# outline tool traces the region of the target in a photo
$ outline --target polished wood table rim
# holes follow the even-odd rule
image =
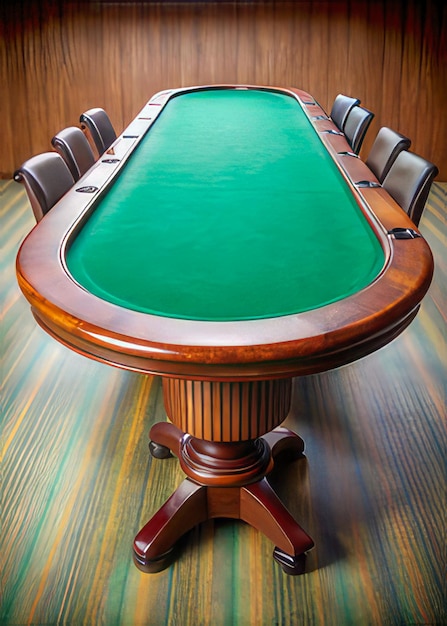
[[[154,96],[108,151],[62,199],[63,209],[56,205],[29,235],[18,256],[18,281],[32,306],[37,320],[55,337],[88,356],[127,368],[170,375],[198,374],[202,363],[204,375],[231,377],[232,363],[246,372],[246,376],[293,375],[319,370],[318,361],[333,357],[334,367],[380,347],[380,334],[384,343],[413,316],[430,282],[433,262],[429,248],[424,239],[396,240],[386,233],[393,228],[414,228],[413,223],[382,188],[357,188],[354,181],[375,178],[360,159],[339,155],[348,147],[345,137],[323,132],[335,126],[310,95],[298,89],[243,85],[196,86],[189,89],[264,89],[292,95],[303,109],[346,180],[384,250],[385,262],[382,271],[373,282],[353,296],[309,312],[259,320],[221,322],[195,321],[155,316],[121,308],[92,295],[74,282],[65,265],[64,251],[99,197],[107,188],[170,98],[183,93],[183,89],[163,91]],[[75,190],[87,187],[100,190],[81,194]],[[33,286],[39,282],[39,291]],[[353,353],[348,359],[346,351]]]

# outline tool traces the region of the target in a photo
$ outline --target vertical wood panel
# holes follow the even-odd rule
[[[325,71],[320,79],[324,80],[324,76],[327,75],[327,93],[325,97],[320,97],[320,104],[330,112],[330,104],[338,93],[342,92],[351,95],[358,93],[358,85],[352,84],[351,77],[350,58],[349,51],[350,37],[349,4],[342,2],[337,3],[328,3],[328,22],[326,27],[327,39],[322,36],[319,43],[320,54],[326,58]],[[318,65],[316,61],[319,57],[315,49],[313,72],[319,75]]]
[[[36,153],[50,149],[50,139],[60,128],[78,123],[80,113],[91,106],[103,106],[109,113],[118,132],[131,120],[151,94],[163,89],[197,84],[246,82],[300,87],[312,93],[325,109],[329,109],[336,94],[342,92],[358,96],[376,116],[364,143],[363,154],[367,153],[379,126],[389,125],[411,136],[414,150],[437,163],[440,169],[439,181],[447,178],[446,123],[444,90],[447,83],[446,10],[443,2],[410,0],[308,1],[254,0],[250,2],[120,2],[52,0],[2,2],[1,13],[2,35],[0,45],[1,84],[7,86],[0,100],[1,118],[4,122],[4,146],[0,154],[0,176],[8,177],[22,161]]]
[[[404,34],[403,27],[404,18],[402,8],[394,3],[387,3],[385,10],[385,21],[387,31],[384,43],[384,47],[382,65],[382,79],[380,85],[380,96],[381,110],[386,121],[383,125],[387,125],[403,133],[408,131],[401,122],[400,114],[401,85],[402,63],[402,54]],[[387,81],[384,77],[388,77]]]

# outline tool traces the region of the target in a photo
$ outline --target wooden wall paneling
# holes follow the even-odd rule
[[[272,84],[301,87],[314,95],[324,108],[329,111],[337,92],[358,95],[376,116],[366,137],[362,154],[366,154],[380,125],[388,125],[412,137],[414,150],[437,163],[440,170],[439,180],[446,179],[447,173],[445,98],[446,70],[446,11],[444,3],[433,0],[421,3],[416,0],[361,0],[355,3],[348,0],[321,1],[195,2],[84,2],[76,0],[23,0],[13,3],[2,3],[1,83],[8,86],[0,104],[5,125],[4,148],[0,155],[0,176],[8,177],[21,162],[36,153],[50,149],[50,139],[60,128],[78,123],[80,112],[92,106],[103,106],[119,132],[143,105],[149,96],[159,90],[201,83],[228,82]]]
[[[153,60],[161,65],[161,74],[164,80],[166,88],[172,88],[175,84],[176,80],[180,80],[180,67],[181,59],[180,32],[179,25],[175,19],[176,15],[173,9],[168,6],[162,17],[161,13],[162,11],[161,6],[157,12],[158,26],[160,29],[160,49],[157,56]]]
[[[274,11],[274,7],[265,5],[260,5],[256,11],[255,30],[254,28],[255,37],[254,46],[255,44],[254,84],[267,84],[272,85],[275,81],[275,64],[276,50],[274,46],[274,22],[275,18]]]
[[[79,116],[82,111],[95,106],[104,106],[104,73],[98,69],[103,63],[101,52],[103,48],[102,35],[102,30],[99,26],[96,14],[80,12],[69,6],[63,8],[58,22],[61,62],[65,67],[66,81],[63,87],[65,98],[64,105],[56,109],[48,96],[46,99],[47,119],[46,137],[66,126],[79,124]],[[50,23],[45,27],[49,31],[47,38],[56,25]],[[56,91],[58,88],[58,78],[57,73],[54,77]],[[47,73],[45,80],[51,79]],[[113,123],[118,123],[114,118]]]
[[[207,84],[231,82],[231,78],[234,74],[234,56],[232,64],[228,64],[224,51],[224,43],[231,31],[221,28],[223,24],[228,24],[228,20],[233,21],[233,7],[229,6],[222,7],[222,11],[219,14],[216,6],[196,5],[191,11],[190,24],[184,31],[184,39],[189,55],[184,64],[184,84],[191,84],[189,77],[190,71],[189,66],[192,62],[194,70],[194,84]]]
[[[445,63],[442,63],[442,52],[435,52],[438,48],[437,41],[440,35],[438,28],[446,9],[441,9],[441,3],[421,3],[413,2],[408,4],[403,12],[405,22],[402,52],[402,71],[400,87],[400,119],[408,134],[412,139],[412,150],[437,163],[442,171],[447,154],[445,147],[446,129],[444,111],[446,79]],[[438,144],[437,134],[441,134],[442,145]],[[435,143],[438,147],[435,153]]]
[[[148,79],[154,69],[159,67],[157,44],[157,27],[159,22],[155,16],[153,22],[147,19],[140,4],[129,4],[124,12],[122,6],[111,4],[98,5],[95,11],[87,9],[92,23],[99,36],[96,43],[96,57],[89,79],[89,89],[97,85],[101,85],[100,92],[94,93],[87,103],[82,97],[77,106],[79,112],[91,107],[98,106],[105,108],[109,114],[116,129],[121,131],[147,99]],[[85,42],[88,50],[89,43]]]
[[[180,84],[183,86],[189,84],[200,84],[200,74],[208,74],[209,66],[209,58],[201,64],[201,50],[204,44],[203,21],[203,16],[198,15],[196,20],[195,12],[199,8],[191,5],[182,7],[176,15],[175,18],[179,26],[180,48]]]
[[[2,91],[2,97],[0,97],[0,118],[2,121],[2,156],[0,162],[0,179],[2,176],[3,168],[14,162],[14,146],[16,141],[10,121],[12,118],[12,102],[10,97],[5,96],[11,93],[11,86],[9,78],[11,74],[11,70],[10,66],[13,62],[13,60],[17,53],[13,55],[8,53],[6,34],[7,25],[5,20],[0,19],[0,79],[3,86]],[[3,89],[6,91],[3,95]]]
[[[445,7],[442,11],[440,2],[437,10],[432,9],[427,12],[425,21],[421,45],[421,61],[420,82],[418,106],[418,128],[417,145],[423,146],[422,156],[435,160],[437,156],[428,155],[439,155],[437,165],[442,169],[442,164],[447,160],[447,130],[445,110],[447,87],[447,11]]]
[[[112,4],[101,7],[98,27],[101,33],[101,47],[99,51],[99,62],[94,66],[95,78],[102,86],[104,97],[104,104],[97,103],[93,106],[101,106],[110,112],[116,127],[116,119],[124,118],[123,100],[132,96],[131,85],[134,84],[132,68],[134,60],[132,53],[132,48],[137,36],[137,31],[135,19],[135,5],[131,5],[124,14],[119,5]],[[138,61],[140,76],[140,86],[144,81],[144,64],[146,54]]]
[[[332,75],[334,70],[330,57],[330,49],[329,42],[332,29],[332,23],[330,10],[331,2],[321,4],[312,4],[312,9],[310,13],[310,17],[311,21],[310,26],[310,45],[304,62],[308,76],[308,80],[309,90],[305,87],[301,88],[306,90],[314,96],[322,107],[329,111],[334,97],[332,96],[333,90],[329,91],[329,79]],[[297,48],[301,45],[297,41]],[[318,63],[318,71],[316,68],[316,63]]]
[[[380,116],[382,111],[382,100],[380,97],[380,86],[382,79],[383,70],[382,65],[387,28],[385,17],[385,9],[387,4],[386,0],[382,2],[368,3],[363,26],[363,43],[366,47],[367,54],[363,58],[363,82],[361,75],[358,82],[363,83],[363,95],[365,104],[368,108],[370,102],[375,102],[375,111],[376,116]],[[361,40],[358,45],[362,45]]]
[[[433,155],[440,155],[437,162],[440,172],[438,180],[447,180],[447,150],[446,146],[447,126],[445,111],[446,107],[446,97],[445,97],[447,81],[447,9],[443,2],[443,8],[442,13],[437,21],[437,25],[439,29],[439,45],[436,54],[437,62],[439,66],[438,73],[439,78],[433,79],[433,82],[437,81],[437,89],[439,93],[439,105],[432,110],[432,114],[436,115],[437,121],[437,129],[433,144]]]
[[[328,21],[327,36],[327,41],[321,40],[321,51],[327,55],[326,78],[326,90],[327,92],[326,101],[322,98],[320,102],[329,114],[334,99],[338,93],[344,93],[348,95],[354,95],[354,92],[358,90],[358,86],[353,83],[351,79],[349,48],[349,20],[348,7],[347,3],[328,3],[327,17]],[[320,79],[324,80],[324,72]]]
[[[436,118],[432,113],[433,97],[436,97],[436,85],[432,83],[433,76],[436,72],[434,65],[436,61],[430,53],[432,42],[433,24],[430,24],[430,16],[427,15],[425,21],[421,21],[421,32],[419,56],[419,86],[417,104],[418,118],[419,116],[418,130],[415,140],[418,146],[421,146],[423,156],[427,155],[431,150],[427,143],[427,138],[431,138],[435,141],[437,123]]]
[[[135,17],[137,37],[132,50],[131,67],[127,69],[132,72],[129,86],[130,92],[125,99],[124,124],[128,122],[135,114],[134,106],[135,99],[142,107],[147,100],[149,91],[153,93],[172,86],[173,77],[169,73],[172,62],[175,70],[178,66],[175,61],[178,60],[178,48],[164,52],[164,41],[170,41],[172,46],[178,46],[178,37],[175,31],[171,38],[165,37],[164,22],[162,15],[162,9],[159,5],[151,6],[140,5]],[[172,18],[167,25],[167,29],[171,28]],[[130,29],[127,25],[126,32]],[[127,38],[125,32],[123,37]]]
[[[424,95],[420,93],[421,65],[421,43],[423,28],[422,22],[424,18],[421,7],[423,5],[417,6],[414,2],[408,4],[404,13],[404,28],[405,36],[403,40],[401,80],[401,91],[399,100],[401,112],[400,114],[402,119],[409,120],[417,113],[419,117],[420,107],[420,98]],[[411,137],[414,144],[419,147],[419,151],[423,150],[424,139],[422,138],[423,143],[420,142],[420,124],[416,124],[412,131]]]
[[[222,41],[222,36],[217,29],[215,7],[213,6],[207,7],[201,3],[185,7],[179,17],[182,29],[182,45],[183,49],[182,60],[182,79],[185,84],[190,84],[191,76],[195,84],[200,84],[202,75],[205,83],[217,82],[212,78],[219,73],[223,63],[219,53]]]
[[[31,118],[30,136],[31,140],[31,154],[51,149],[50,139],[52,135],[59,130],[65,117],[70,114],[70,102],[73,89],[73,78],[79,80],[80,74],[75,64],[76,56],[73,55],[67,33],[66,23],[62,21],[62,16],[54,5],[50,5],[47,11],[37,3],[31,7],[29,16],[26,21],[25,46],[25,54],[23,71],[25,80],[26,108],[25,117]]]
[[[312,19],[306,19],[313,8],[307,3],[302,3],[297,6],[296,10],[292,10],[288,7],[279,14],[279,18],[275,26],[274,39],[275,37],[275,47],[278,51],[276,62],[278,67],[282,67],[285,73],[284,78],[288,81],[288,85],[296,87],[299,85],[309,84],[309,76],[307,60],[311,43],[311,31]],[[299,47],[296,42],[300,42]],[[302,89],[306,89],[303,85]]]
[[[239,82],[237,76],[238,68],[241,64],[239,59],[240,39],[240,33],[237,28],[238,21],[236,5],[227,5],[220,9],[217,5],[206,15],[206,27],[207,37],[210,42],[205,50],[206,54],[210,57],[208,62],[212,69],[209,74],[210,82],[221,83],[231,83]]]
[[[221,16],[215,11],[216,19],[218,16],[218,22],[217,29],[221,37],[221,43],[219,51],[219,62],[223,67],[221,75],[224,82],[240,82],[238,75],[238,69],[240,64],[238,59],[241,52],[241,34],[239,25],[241,20],[238,16],[239,9],[235,4],[227,7]]]
[[[380,88],[381,104],[381,111],[380,126],[389,126],[397,131],[405,134],[409,131],[403,124],[400,117],[401,84],[402,62],[402,58],[401,53],[403,45],[404,33],[404,27],[401,7],[396,3],[385,3],[385,18],[384,18],[386,30],[384,41],[384,48],[382,58],[382,64]]]
[[[300,3],[297,8],[292,9],[290,19],[293,24],[293,31],[291,41],[291,54],[294,59],[293,87],[297,87],[301,84],[303,90],[310,92],[324,107],[326,100],[327,80],[321,80],[319,73],[314,72],[309,62],[310,58],[319,58],[322,70],[327,76],[328,59],[326,54],[328,37],[328,13],[325,2],[316,4],[311,3]],[[326,44],[322,45],[323,40]]]
[[[352,3],[349,16],[349,71],[352,84],[352,91],[351,95],[359,97],[362,105],[374,113],[374,117],[366,134],[360,156],[366,157],[379,128],[382,111],[382,100],[379,96],[382,71],[381,62],[383,52],[385,27],[383,13],[383,2],[372,3]]]
[[[237,47],[236,64],[236,74],[238,83],[253,83],[255,77],[254,73],[255,61],[255,57],[257,53],[255,42],[255,21],[253,20],[252,7],[242,4],[237,7],[236,19],[236,23],[232,22],[232,33],[231,40],[234,40],[235,30],[238,37],[234,43]]]
[[[278,68],[281,68],[282,75],[284,83],[290,86],[294,86],[294,77],[296,69],[295,59],[293,53],[295,46],[293,12],[283,5],[279,5],[274,7],[273,20],[272,41],[271,46],[273,50],[273,57],[272,61],[273,65],[272,79],[275,79],[278,72]],[[302,45],[306,46],[306,40],[302,38]]]

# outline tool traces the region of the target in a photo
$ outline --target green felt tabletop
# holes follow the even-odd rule
[[[366,286],[379,274],[385,259],[380,245],[347,186],[298,102],[287,94],[272,91],[223,89],[188,92],[171,99],[132,155],[119,177],[91,214],[67,252],[67,266],[76,281],[101,298],[131,309],[163,316],[200,320],[239,320],[273,317],[306,311],[345,298]]]

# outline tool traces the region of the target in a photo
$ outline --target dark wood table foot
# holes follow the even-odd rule
[[[175,555],[175,545],[182,535],[200,523],[208,519],[206,492],[206,486],[196,484],[186,478],[173,494],[136,536],[134,542],[134,561],[138,568],[148,573],[158,572],[170,565]]]
[[[174,563],[177,557],[177,551],[174,546],[169,551],[157,558],[152,560],[145,557],[141,557],[134,549],[133,557],[134,563],[138,569],[145,573],[149,573],[151,574],[160,572],[167,568]]]
[[[305,553],[314,546],[313,540],[300,526],[292,516],[276,494],[266,478],[264,478],[258,482],[241,488],[240,505],[240,518],[259,530],[276,545],[274,557],[281,565],[286,573],[298,574],[304,572]]]

